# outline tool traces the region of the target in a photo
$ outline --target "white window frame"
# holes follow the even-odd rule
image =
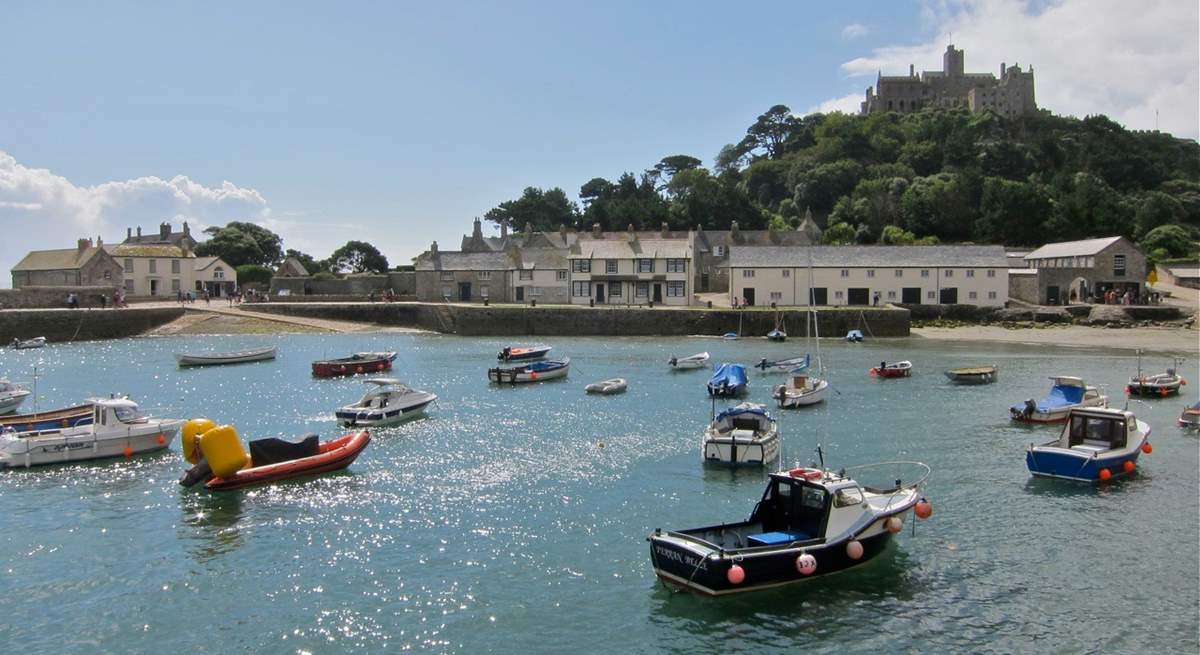
[[[528,269],[524,269],[519,271],[519,280],[524,280],[529,281],[533,280],[533,271]]]
[[[607,259],[605,265],[607,274],[614,274],[618,273],[618,261],[614,259]]]
[[[978,296],[977,292],[975,291],[969,291],[968,294],[968,299],[972,300],[976,300]]]
[[[970,278],[974,278],[975,276],[975,270],[973,269],[967,269],[966,272],[966,277]]]
[[[770,291],[769,294],[769,301],[774,302],[781,302],[782,298],[782,292],[778,291]]]
[[[490,290],[490,286],[482,283],[479,287],[479,294],[480,298],[485,299],[489,299]]]
[[[637,273],[654,273],[654,260],[652,259],[641,258],[637,260]]]
[[[563,281],[568,279],[568,271],[562,270],[557,270],[556,273],[556,279],[559,281]]]
[[[571,259],[572,272],[579,273],[591,273],[591,261],[587,259]]]
[[[922,269],[921,272],[920,276],[923,278],[927,278],[931,275],[929,269]]]
[[[586,297],[591,297],[591,281],[574,281],[572,284],[572,296],[581,298]]]
[[[988,269],[987,272],[987,277],[990,278],[994,278],[996,273],[995,269]]]
[[[840,277],[845,278],[849,277],[849,270],[847,269],[841,269],[840,272]]]
[[[743,269],[742,274],[742,278],[755,278],[755,269]]]
[[[988,299],[992,299],[993,300],[997,298],[997,292],[995,291],[989,291],[988,294]]]
[[[674,281],[667,281],[666,297],[686,297],[686,281],[676,280]]]
[[[791,276],[791,269],[785,269],[782,269],[781,276],[784,278],[790,278]]]
[[[903,276],[903,269],[896,269],[893,275],[897,278],[902,278]]]
[[[635,282],[635,298],[642,298],[649,297],[649,282]]]
[[[440,278],[443,281],[452,281],[456,278],[453,271],[442,271]]]
[[[867,272],[867,277],[870,278],[874,278],[875,276],[875,269],[868,269]]]
[[[621,281],[609,281],[609,297],[623,297],[623,285]]]

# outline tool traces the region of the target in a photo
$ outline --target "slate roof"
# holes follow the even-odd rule
[[[153,245],[143,244],[127,244],[123,243],[116,245],[104,245],[105,250],[112,256],[116,258],[135,257],[180,258],[192,258],[196,256],[189,251],[185,254],[182,248],[178,246],[158,244]]]
[[[806,267],[811,253],[813,266],[853,268],[866,267],[985,267],[1009,269],[1003,246],[951,245],[919,246],[829,246],[774,247],[768,246],[743,247],[734,245],[730,250],[729,267],[749,268],[758,267]]]
[[[310,274],[300,261],[294,257],[287,257],[280,265],[275,272],[274,276],[285,277],[308,277]]]
[[[96,247],[88,247],[81,252],[78,248],[31,251],[10,270],[15,271],[72,270],[79,269],[101,250]]]
[[[644,258],[652,259],[665,258],[691,258],[691,250],[686,239],[638,239],[631,241],[626,237],[613,237],[606,239],[594,239],[582,240],[571,249],[570,259],[621,259]]]
[[[1123,238],[1119,236],[1111,237],[1090,239],[1077,241],[1053,243],[1045,245],[1024,256],[1024,260],[1033,260],[1051,258],[1085,256],[1092,256],[1097,254]]]
[[[424,253],[416,258],[414,262],[416,271],[463,270],[467,271],[490,270],[506,270],[510,268],[509,257],[503,253],[467,253],[451,251],[447,252],[440,251],[436,254]]]
[[[568,268],[567,250],[563,249],[549,248],[523,248],[513,250],[511,255],[515,268],[526,270],[564,270]]]

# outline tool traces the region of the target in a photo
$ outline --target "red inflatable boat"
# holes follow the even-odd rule
[[[319,443],[317,455],[261,466],[257,466],[240,470],[233,475],[225,478],[214,477],[207,481],[206,488],[213,490],[228,490],[283,480],[296,477],[314,475],[346,468],[354,461],[370,442],[370,437],[367,430],[348,434],[340,438]]]
[[[392,362],[397,356],[397,352],[363,352],[356,353],[349,357],[337,359],[316,361],[312,363],[312,374],[317,377],[336,377],[378,372],[391,369]]]
[[[911,376],[912,368],[912,363],[906,360],[890,364],[881,363],[881,367],[874,367],[868,370],[869,376],[884,378],[898,378]]]

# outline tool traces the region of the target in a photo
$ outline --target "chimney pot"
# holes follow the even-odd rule
[[[668,238],[669,230],[668,223],[664,221],[661,224],[660,233],[662,238]]]
[[[132,238],[132,229],[131,227],[127,227],[127,240]]]
[[[142,236],[142,229],[140,225],[137,228],[137,236],[139,240]]]
[[[91,238],[81,238],[77,240],[77,247],[79,252],[81,253],[87,250],[91,245]]]
[[[600,222],[595,222],[592,229],[594,239],[595,238],[598,239],[602,238],[602,228]]]
[[[438,245],[436,240],[434,241],[433,241],[430,248],[430,252],[433,254],[437,254],[438,250]]]

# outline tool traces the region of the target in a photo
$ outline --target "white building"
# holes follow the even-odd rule
[[[1003,306],[1008,296],[1008,263],[1002,246],[822,246],[800,247],[732,247],[730,254],[730,299],[755,305],[799,306],[808,304],[810,261],[813,304],[837,306],[896,303],[911,304],[969,304],[981,306]]]
[[[115,246],[104,246],[109,254],[122,266],[125,293],[130,296],[176,296],[178,292],[186,292],[194,289],[195,271],[195,255],[187,248],[171,245],[120,244]]]
[[[232,295],[237,290],[237,275],[236,270],[219,257],[212,256],[194,258],[194,291],[197,296],[206,291],[212,297],[219,297]]]
[[[570,265],[570,302],[574,304],[637,305],[652,303],[670,305],[691,305],[691,276],[692,250],[689,239],[642,239],[634,232],[624,235],[609,233],[598,239],[579,239],[571,248],[568,257]]]
[[[511,248],[508,254],[514,270],[510,275],[511,292],[508,297],[511,301],[519,303],[528,303],[532,301],[548,304],[565,304],[570,302],[569,264],[566,255],[566,250],[551,248]]]

